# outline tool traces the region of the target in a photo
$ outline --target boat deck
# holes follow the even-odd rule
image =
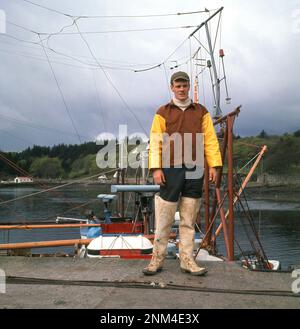
[[[83,259],[68,257],[40,257],[0,256],[0,268],[6,272],[6,293],[1,293],[0,308],[37,308],[42,309],[57,308],[124,309],[192,309],[227,308],[300,308],[300,294],[293,294],[291,288],[292,283],[295,279],[288,273],[253,272],[243,268],[233,262],[207,262],[208,274],[204,277],[195,277],[180,272],[178,260],[167,259],[163,271],[155,276],[144,276],[140,270],[149,262],[145,260],[97,259]],[[35,278],[30,283],[29,279]]]

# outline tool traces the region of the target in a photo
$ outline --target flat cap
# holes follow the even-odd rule
[[[182,71],[177,71],[179,72],[176,72],[172,75],[170,80],[171,84],[175,81],[178,80],[184,80],[190,82],[190,79],[187,73]]]

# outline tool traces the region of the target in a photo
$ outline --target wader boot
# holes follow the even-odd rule
[[[200,208],[201,198],[195,199],[196,198],[181,197],[180,205],[179,206],[180,217],[179,236],[180,234],[179,245],[180,267],[182,272],[189,273],[198,276],[203,275],[207,272],[206,268],[199,267],[196,263],[194,259],[193,253],[194,247],[195,225],[198,213]]]
[[[153,251],[152,258],[149,265],[142,270],[145,275],[153,275],[161,271],[164,259],[165,259],[169,237],[174,220],[174,218],[177,208],[177,202],[172,202],[166,201],[158,196],[155,196],[155,215],[156,221],[155,237],[153,247]]]

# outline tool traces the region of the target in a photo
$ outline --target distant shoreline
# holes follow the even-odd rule
[[[263,185],[255,182],[250,182],[247,186],[245,190],[247,197],[253,200],[265,200],[283,202],[299,202],[300,198],[300,187],[299,183],[282,185],[277,184],[271,185],[267,184]],[[100,186],[109,186],[117,183],[115,179],[104,182],[92,180],[81,181],[77,179],[69,180],[42,180],[33,182],[25,183],[16,183],[12,182],[8,183],[0,183],[0,189],[11,188],[37,187],[41,187],[45,188],[53,186],[57,186],[67,184],[68,187],[74,186],[93,186],[91,185]],[[125,184],[135,184],[136,182],[135,178],[131,178]]]
[[[109,180],[105,181],[97,180],[84,180],[84,178],[80,178],[76,179],[68,179],[56,180],[52,179],[46,180],[47,179],[38,180],[31,182],[18,183],[12,182],[4,182],[6,183],[1,182],[0,184],[0,188],[4,187],[15,187],[19,188],[26,187],[37,187],[43,185],[62,185],[66,184],[75,185],[108,185],[117,184],[116,179]],[[129,178],[125,180],[128,180],[127,184],[135,184],[136,180],[135,178]]]
[[[65,181],[65,180],[60,182],[48,181],[41,181],[26,183],[0,183],[0,188],[4,187],[14,187],[18,188],[27,187],[37,187],[45,185],[57,185],[57,186],[66,184],[83,185],[110,185],[115,183],[105,182],[106,183],[95,181],[90,181],[78,182],[75,180],[71,180]]]
[[[246,187],[246,195],[252,200],[260,200],[284,202],[295,202],[300,203],[300,185],[296,183],[296,184],[277,185],[251,186],[251,185]]]
[[[84,180],[84,178],[79,178],[77,179],[70,179],[54,180],[50,179],[48,180],[44,179],[31,182],[18,183],[12,182],[0,182],[0,187],[23,187],[28,186],[51,185],[62,185],[66,184],[87,185],[108,185],[117,184],[116,179],[109,180],[105,181],[97,180]],[[285,190],[289,193],[291,187],[293,192],[295,186],[295,193],[300,186],[299,182],[290,183],[288,182],[284,184],[280,183],[274,183],[272,184],[268,183],[262,184],[264,183],[252,182],[250,181],[245,189],[249,190],[253,190],[260,189],[269,190],[273,189],[278,190]],[[136,178],[126,178],[126,184],[136,184]]]

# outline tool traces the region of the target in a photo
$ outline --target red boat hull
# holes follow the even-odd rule
[[[108,249],[110,250],[106,250],[94,251],[88,250],[88,255],[93,256],[112,257],[117,256],[124,259],[150,259],[152,256],[152,250],[147,251],[143,251],[140,249]]]
[[[117,233],[124,234],[136,234],[143,233],[143,225],[139,223],[133,224],[135,223],[111,223],[109,224],[101,224],[102,232],[104,234],[119,234]]]

